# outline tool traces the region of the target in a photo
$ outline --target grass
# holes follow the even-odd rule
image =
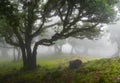
[[[11,62],[6,59],[6,62],[5,60],[1,61],[0,66],[0,83],[120,83],[120,57],[111,58],[105,59],[92,58],[88,57],[72,56],[65,55],[67,56],[61,55],[62,56],[58,56],[42,57],[38,57],[37,63],[42,66],[39,69],[31,71],[19,71],[20,67],[22,66],[20,61],[15,63]],[[69,60],[73,59],[77,59],[75,58],[79,59],[78,58],[82,60],[84,62],[83,66],[77,69],[73,70],[71,70],[67,67],[68,65]],[[58,67],[62,66],[62,70],[59,70]]]
[[[85,62],[93,60],[99,59],[101,58],[95,57],[82,56],[82,57],[78,55],[58,55],[60,56],[56,55],[51,55],[53,56],[49,55],[51,56],[46,56],[38,57],[37,64],[38,64],[45,67],[51,68],[55,67],[53,68],[60,66],[66,66],[64,67],[68,66],[68,62],[71,60],[78,59],[82,60],[82,62]]]

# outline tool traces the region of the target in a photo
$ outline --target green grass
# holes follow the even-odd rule
[[[45,67],[51,68],[55,67],[53,68],[60,66],[68,66],[68,62],[71,60],[78,59],[82,60],[82,62],[85,62],[93,60],[99,59],[101,58],[96,57],[82,56],[82,57],[78,55],[51,55],[53,56],[49,55],[51,56],[46,56],[38,57],[37,64],[38,64]]]
[[[71,56],[65,55],[67,56],[61,55],[62,56],[57,56],[53,55],[55,56],[45,57],[38,57],[37,63],[42,66],[39,69],[31,71],[19,71],[20,67],[22,66],[21,62],[17,62],[15,63],[11,62],[6,59],[6,62],[5,60],[1,61],[0,66],[0,83],[44,83],[45,81],[45,80],[49,82],[47,83],[120,83],[120,57],[111,58],[105,59],[99,59],[94,57],[90,58],[90,57]],[[69,60],[74,59],[78,59],[78,58],[82,60],[84,62],[83,66],[77,69],[73,70],[71,70],[67,68]],[[58,70],[59,65],[60,66],[62,67],[62,70]]]
[[[65,67],[69,64],[67,63],[72,59],[76,59],[74,58],[80,59],[84,62],[87,60],[92,60],[97,58],[91,57],[93,58],[86,57],[86,56],[81,58],[80,56],[76,55],[51,55],[49,56],[42,56],[37,58],[37,64],[43,67],[45,67],[49,69],[58,68],[56,67],[62,66],[60,67]],[[1,58],[0,59],[0,75],[3,74],[9,73],[15,70],[19,70],[22,66],[22,62],[21,61],[15,62],[14,63],[12,58],[7,58],[3,57]]]
[[[117,80],[119,78],[120,74],[120,58],[118,57],[114,58],[106,59],[104,59],[92,61],[85,63],[84,67],[84,71],[82,72],[86,72],[85,75],[86,75],[85,77],[83,73],[80,77],[83,78],[80,82],[84,82],[85,81],[86,83],[86,80],[90,82],[91,83],[117,83],[117,81],[119,81],[118,83],[120,82],[120,81],[120,80]],[[78,69],[78,71],[81,70],[83,69]]]

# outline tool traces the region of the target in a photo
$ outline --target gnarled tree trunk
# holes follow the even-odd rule
[[[26,51],[25,47],[21,47],[22,56],[23,64],[23,69],[25,70],[29,70],[36,69],[37,68],[36,59],[36,52],[32,52],[34,53],[27,51],[28,49]],[[30,48],[29,47],[29,49],[30,49]],[[36,50],[35,49],[35,51],[36,51]]]

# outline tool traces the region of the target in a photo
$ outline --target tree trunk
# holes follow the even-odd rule
[[[29,70],[36,69],[37,66],[36,61],[36,55],[32,56],[27,55],[29,56],[26,58],[23,57],[23,69],[25,70]]]
[[[15,50],[15,46],[13,49],[13,61],[15,62],[16,61]]]
[[[9,57],[7,50],[9,49],[6,48],[1,48],[1,56],[4,57]]]
[[[73,54],[74,49],[73,45],[70,53]]]
[[[118,47],[118,50],[111,56],[115,57],[120,55],[120,49]]]
[[[58,54],[62,54],[62,45],[54,45],[55,53]]]
[[[21,47],[21,52],[22,52],[22,60],[23,60],[23,70],[32,70],[37,68],[37,64],[36,64],[36,55],[37,55],[36,49],[37,50],[37,47],[34,50],[33,52],[29,52],[30,50],[29,49],[31,49],[30,48],[26,50],[26,48],[23,46],[23,47]],[[29,51],[28,51],[29,50]]]
[[[28,58],[24,60],[26,61],[22,61],[25,63],[23,66],[24,69],[29,70],[35,69],[37,67],[36,62],[36,56],[32,56],[30,57],[26,57]]]
[[[18,53],[17,60],[18,62],[21,58],[21,53],[19,48],[16,48]]]

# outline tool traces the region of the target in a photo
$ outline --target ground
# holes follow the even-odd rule
[[[71,56],[65,55],[67,56],[62,55],[58,56],[56,55],[52,55],[54,56],[44,57],[38,57],[38,58],[37,62],[39,66],[37,70],[29,71],[21,71],[20,69],[22,65],[21,61],[17,62],[12,62],[11,60],[5,59],[0,60],[0,83],[120,83],[120,57],[108,58],[104,59],[92,58],[84,56],[85,57],[75,56]],[[68,64],[69,60],[73,59],[77,59],[75,58],[79,59],[78,58],[82,60],[84,62],[82,67],[78,67],[80,68],[74,70],[70,70],[68,67]]]

